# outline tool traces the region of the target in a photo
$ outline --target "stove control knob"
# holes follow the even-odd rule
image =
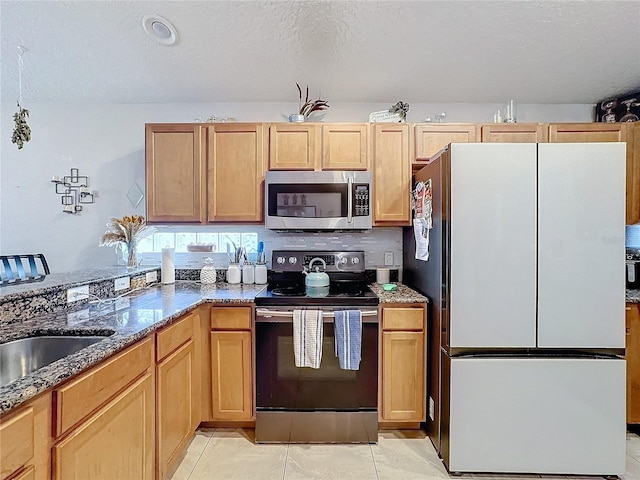
[[[347,259],[348,258],[344,257],[340,259],[340,263],[342,264],[346,264],[347,263]]]
[[[276,260],[278,264],[284,264],[286,260],[285,257],[280,257],[282,256],[276,258],[278,259]]]
[[[297,258],[293,256],[289,257],[289,263],[292,264],[296,264],[297,262]]]
[[[351,259],[351,263],[355,265],[359,264],[359,258],[357,257],[352,257]]]

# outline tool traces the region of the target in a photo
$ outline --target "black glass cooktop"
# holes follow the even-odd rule
[[[279,305],[303,306],[308,305],[337,305],[341,306],[358,305],[378,305],[379,301],[377,295],[372,292],[366,283],[354,282],[331,282],[328,290],[320,288],[307,291],[304,284],[295,284],[279,283],[269,284],[266,290],[256,296],[255,302],[257,306]]]

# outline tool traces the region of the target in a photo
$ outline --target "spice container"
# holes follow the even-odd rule
[[[256,264],[255,269],[255,283],[258,284],[266,284],[267,282],[267,270],[266,263],[262,262],[260,262]]]
[[[247,284],[253,284],[255,281],[255,268],[253,263],[249,262],[244,262],[242,269],[242,283]]]
[[[200,273],[200,280],[202,284],[216,284],[217,275],[213,259],[208,256],[204,261],[204,265]]]
[[[238,263],[230,263],[227,272],[227,282],[230,284],[239,284],[241,280],[241,274],[240,267]]]

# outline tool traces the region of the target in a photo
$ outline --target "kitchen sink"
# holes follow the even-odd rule
[[[8,342],[0,345],[0,387],[14,381],[77,351],[107,338],[103,336],[40,336],[25,338]]]

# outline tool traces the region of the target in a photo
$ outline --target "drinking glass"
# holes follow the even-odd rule
[[[626,105],[627,110],[625,115],[621,117],[620,122],[634,122],[639,120],[638,116],[630,111],[631,107],[639,106],[640,103],[637,103],[637,98],[631,98],[621,102],[622,104]]]
[[[615,113],[614,111],[618,104],[616,98],[611,100],[606,100],[601,103],[601,107],[605,112],[602,117],[602,122],[609,123],[616,123]]]

